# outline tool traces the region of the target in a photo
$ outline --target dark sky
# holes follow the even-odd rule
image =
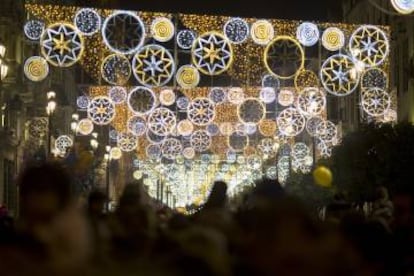
[[[340,20],[340,0],[243,0],[61,0],[59,1],[45,0],[40,2],[52,2],[56,4],[75,4],[86,6],[96,6],[120,9],[127,9],[153,11],[211,14],[216,14],[247,17],[255,17],[306,20],[316,20],[320,21],[329,20]],[[327,16],[332,13],[337,17]]]

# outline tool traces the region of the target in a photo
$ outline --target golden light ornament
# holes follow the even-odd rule
[[[172,111],[168,109],[163,107],[161,107],[154,109],[149,115],[147,121],[147,125],[148,129],[152,131],[155,134],[161,136],[166,136],[172,133],[176,127],[176,124],[177,120],[176,116]]]
[[[136,180],[140,180],[143,176],[143,172],[140,170],[135,170],[133,173],[133,178]]]
[[[77,123],[77,133],[78,133],[85,136],[88,135],[90,135],[93,131],[94,129],[94,125],[91,119],[86,118],[81,120]]]
[[[240,121],[246,124],[252,123],[255,124],[259,123],[259,122],[265,118],[266,112],[266,108],[265,106],[259,99],[255,98],[246,98],[242,103],[238,105],[237,112],[238,117]]]
[[[306,121],[305,117],[301,114],[294,108],[286,108],[279,114],[277,118],[277,122],[278,128],[282,134],[288,136],[288,137],[292,137],[296,136],[302,132],[305,127]]]
[[[412,0],[391,0],[390,2],[396,11],[401,14],[406,15],[410,14],[414,12],[414,1]]]
[[[345,43],[345,36],[343,32],[343,31],[336,27],[329,27],[323,32],[322,39],[322,44],[324,48],[330,51],[337,51],[344,47]]]
[[[250,30],[250,34],[252,39],[256,44],[261,45],[266,45],[274,38],[275,34],[275,32],[273,26],[269,21],[265,20],[257,20],[257,21],[253,23]]]
[[[185,157],[183,158],[189,159],[193,159],[195,156],[195,152],[194,148],[190,147],[187,147],[183,149],[182,154]]]
[[[219,130],[222,135],[227,136],[231,135],[233,133],[234,129],[234,127],[232,123],[230,122],[224,122],[219,125]]]
[[[227,98],[229,102],[235,105],[239,105],[240,104],[244,101],[245,97],[244,91],[242,88],[238,87],[232,87],[228,89]]]
[[[39,82],[43,80],[48,76],[49,72],[49,65],[46,60],[42,57],[38,56],[32,56],[25,61],[24,68],[24,73],[26,77],[30,80],[34,82]]]
[[[165,106],[170,106],[174,104],[176,99],[176,97],[175,92],[171,89],[164,89],[160,91],[159,98],[161,104]]]
[[[320,86],[320,82],[318,77],[317,74],[310,70],[303,69],[298,72],[295,77],[294,80],[295,89],[300,93],[304,88],[309,87],[318,87]]]
[[[187,112],[188,118],[194,125],[201,126],[205,126],[214,121],[215,115],[216,117],[215,110],[215,106],[213,102],[208,98],[203,97],[199,97],[190,102],[189,106],[187,108]]]
[[[177,125],[177,132],[178,134],[183,136],[187,136],[191,135],[194,129],[194,127],[191,121],[187,120],[181,120]]]
[[[326,188],[330,188],[332,185],[333,178],[332,173],[329,168],[328,168],[324,166],[318,166],[313,172],[313,177],[316,184],[322,187]]]
[[[194,66],[190,65],[183,65],[177,70],[176,74],[176,78],[177,82],[181,87],[185,89],[189,89],[193,88],[197,86],[200,80],[200,75],[198,71]]]
[[[114,119],[116,116],[115,106],[111,99],[109,97],[105,96],[99,96],[92,98],[89,103],[87,110],[88,118],[92,120],[95,124],[100,125],[107,125],[111,123]]]
[[[110,154],[110,158],[113,160],[119,160],[122,156],[122,150],[118,147],[112,147],[109,154]]]
[[[191,52],[192,54],[192,62],[197,68],[200,72],[206,75],[218,75],[228,70],[233,62],[233,50],[232,46],[229,41],[225,36],[220,33],[212,31],[214,32],[207,32],[201,35],[194,41]]]
[[[288,89],[281,89],[278,95],[278,103],[283,106],[288,107],[286,106],[290,106],[294,103],[295,97],[294,93],[292,90]]]
[[[304,68],[305,56],[303,49],[299,42],[295,39],[289,36],[278,36],[269,43],[265,49],[263,58],[265,66],[268,72],[272,74],[280,79],[289,79],[294,77],[300,70]]]
[[[175,32],[175,28],[174,25],[171,20],[165,17],[158,17],[152,22],[151,27],[151,33],[153,37],[156,41],[162,42],[166,42],[170,40],[174,37]]]
[[[76,29],[74,25],[63,22],[58,22],[50,25],[45,29],[40,39],[40,45],[42,56],[52,65],[58,67],[69,67],[75,64],[82,58],[84,51],[84,39],[80,33]]]
[[[268,119],[264,119],[260,121],[258,125],[259,131],[263,136],[268,137],[272,137],[275,135],[277,128],[276,122],[274,120]]]

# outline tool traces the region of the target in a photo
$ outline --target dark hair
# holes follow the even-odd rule
[[[59,163],[42,163],[44,164],[39,164],[26,168],[21,175],[18,183],[20,191],[20,197],[22,198],[22,202],[24,205],[24,199],[29,197],[33,194],[45,192],[53,192],[58,198],[60,207],[63,208],[70,202],[71,196],[71,177],[67,170]]]
[[[207,208],[221,208],[225,206],[227,198],[227,185],[225,182],[221,181],[216,181],[213,186],[211,192],[207,201],[204,207]]]

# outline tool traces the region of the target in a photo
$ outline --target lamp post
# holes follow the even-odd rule
[[[106,162],[106,192],[107,198],[106,211],[109,212],[110,206],[110,167],[112,158],[111,151],[111,146],[107,145],[105,149],[106,149],[106,154],[105,152],[104,158]]]
[[[51,142],[52,138],[52,129],[53,131],[52,124],[52,117],[56,109],[57,105],[56,100],[55,102],[56,94],[54,91],[49,91],[47,94],[47,102],[46,111],[48,118],[48,154],[49,156],[52,150],[52,146]]]

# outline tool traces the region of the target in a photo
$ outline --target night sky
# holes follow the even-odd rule
[[[209,14],[215,14],[248,17],[271,18],[324,21],[325,20],[336,20],[340,21],[340,0],[248,0],[153,0],[66,0],[56,1],[46,0],[37,2],[60,4],[74,4],[82,6],[94,6],[121,9],[127,9],[151,11],[177,12],[186,13]]]

